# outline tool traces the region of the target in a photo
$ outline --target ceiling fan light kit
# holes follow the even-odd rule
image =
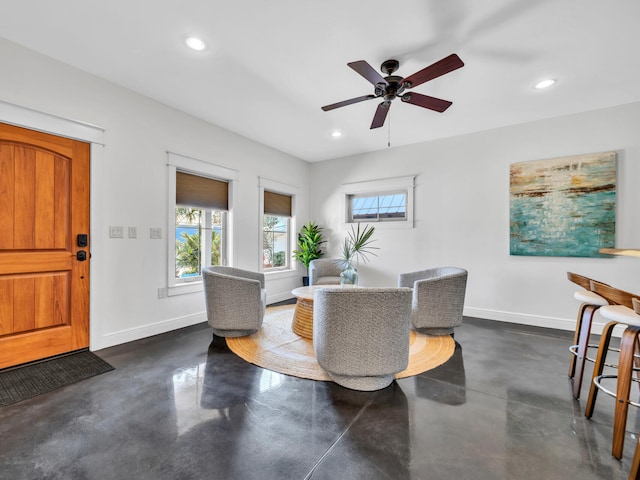
[[[323,111],[327,111],[368,100],[379,98],[384,99],[377,107],[370,129],[382,127],[387,117],[392,101],[399,98],[404,102],[441,113],[451,106],[452,102],[414,92],[405,92],[405,91],[462,67],[464,64],[457,54],[452,54],[406,78],[394,75],[399,67],[399,61],[392,59],[384,61],[379,69],[387,76],[383,78],[376,70],[363,60],[348,63],[347,65],[368,81],[374,86],[374,94],[361,96],[321,107]]]

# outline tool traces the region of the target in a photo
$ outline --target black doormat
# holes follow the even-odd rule
[[[115,370],[112,366],[88,350],[80,351],[25,365],[0,371],[0,407],[4,406],[37,396],[108,371]]]

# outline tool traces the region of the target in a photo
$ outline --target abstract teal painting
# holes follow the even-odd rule
[[[598,252],[602,248],[613,248],[615,243],[616,191],[616,152],[607,152],[518,163],[510,165],[510,255],[585,257],[608,257]]]

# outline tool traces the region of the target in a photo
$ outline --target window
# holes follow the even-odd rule
[[[259,238],[259,253],[262,259],[262,270],[272,278],[282,278],[297,275],[297,265],[292,259],[292,251],[296,243],[296,210],[299,188],[291,185],[261,177],[259,177],[259,185],[260,211],[259,226],[262,232]]]
[[[176,219],[175,238],[175,251],[176,259],[175,278],[179,281],[189,281],[195,278],[200,278],[203,266],[224,264],[224,253],[223,249],[224,227],[226,223],[226,211],[193,208],[186,206],[177,206],[175,210]]]
[[[406,191],[400,191],[378,195],[349,195],[350,218],[353,222],[364,221],[378,221],[401,220],[406,220],[406,202],[407,196]]]
[[[228,183],[223,181],[177,171],[176,176],[175,237],[175,276],[176,284],[196,280],[201,280],[203,266],[224,264],[225,247],[224,243],[225,233],[226,213],[228,209]]]
[[[227,265],[231,254],[231,233],[229,229],[232,203],[233,183],[238,173],[229,169],[191,158],[169,153],[169,169],[170,173],[168,235],[168,295],[194,292],[202,289],[202,268],[211,265]]]
[[[291,253],[289,239],[290,235],[291,211],[291,197],[292,196],[264,190],[263,233],[263,266],[264,270],[277,269],[285,269],[289,268]]]
[[[289,217],[282,217],[265,215],[263,223],[263,266],[265,269],[276,268],[288,268],[288,253]]]
[[[383,222],[394,223],[398,227],[413,228],[413,206],[414,176],[352,183],[343,185],[342,190],[345,196],[345,219],[347,223],[364,222]]]

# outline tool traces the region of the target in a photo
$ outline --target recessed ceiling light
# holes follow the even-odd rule
[[[190,48],[197,51],[201,51],[205,49],[206,48],[206,44],[201,39],[194,37],[189,37],[185,39],[185,41],[186,45]]]
[[[342,136],[342,133],[339,131],[333,131],[331,134],[332,137],[334,138],[338,138]]]
[[[557,80],[553,79],[545,79],[535,84],[534,87],[536,89],[544,89],[549,87],[555,84]]]

